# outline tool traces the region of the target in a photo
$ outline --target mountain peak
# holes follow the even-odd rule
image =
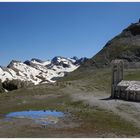
[[[136,22],[138,23],[133,23],[125,29],[123,30],[123,34],[124,33],[128,32],[134,36],[139,35],[140,35],[140,22]]]
[[[20,61],[16,60],[12,60],[7,67],[9,68],[14,67],[12,66],[16,63],[23,63]]]
[[[42,63],[43,61],[37,58],[32,58],[31,61],[35,61],[39,63]]]
[[[74,56],[70,59],[73,59],[77,61],[78,59],[78,57]]]

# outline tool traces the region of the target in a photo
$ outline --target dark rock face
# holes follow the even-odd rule
[[[34,67],[36,68],[36,64],[32,63],[32,61],[27,60],[23,63],[29,66]]]
[[[78,57],[74,56],[74,57],[71,58],[75,60],[77,61],[78,59]]]
[[[31,65],[31,61],[27,60],[23,63],[30,66]]]
[[[136,24],[131,24],[128,28],[123,31],[127,31],[126,32],[130,31],[132,35],[137,36],[135,35],[140,35],[140,23],[134,23]]]
[[[98,52],[94,57],[89,60],[84,64],[83,63],[82,67],[88,67],[101,68],[110,66],[111,61],[115,59],[123,59],[127,68],[131,67],[135,68],[140,67],[140,23],[138,22],[139,23],[132,24],[127,28],[122,31],[122,33],[121,33],[112,39],[113,40],[108,41],[101,51]]]
[[[52,65],[53,64],[58,65],[63,61],[59,61],[59,59],[63,59],[63,57],[57,56],[55,57],[51,60]]]
[[[58,56],[56,57],[54,57],[51,61],[51,65],[62,66],[65,68],[69,67],[70,66],[67,62],[66,64],[64,60],[66,59],[65,58]]]
[[[32,58],[31,61],[35,61],[40,63],[44,62],[41,60],[36,58]]]

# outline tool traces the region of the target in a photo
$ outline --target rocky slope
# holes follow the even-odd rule
[[[140,22],[136,23],[134,23],[129,26],[125,29],[118,35],[111,40],[106,43],[106,44],[101,51],[100,51],[92,58],[86,62],[83,66],[84,68],[87,67],[91,67],[102,68],[108,66],[110,66],[110,64],[112,60],[117,58],[119,59],[123,59],[125,63],[125,67],[128,68],[139,68],[140,66]]]
[[[43,83],[48,83],[55,82],[59,77],[63,77],[64,76],[68,73],[73,71],[76,69],[83,63],[87,60],[87,58],[83,58],[79,59],[76,57],[70,58],[66,58],[58,56],[59,57],[55,57],[50,61],[44,61],[37,59],[26,60],[25,62],[18,61],[12,60],[8,66],[6,67],[0,67],[0,79],[2,84],[4,88],[10,90],[26,86],[30,84],[34,84],[35,85]]]

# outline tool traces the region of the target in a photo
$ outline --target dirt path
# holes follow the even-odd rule
[[[101,94],[101,92],[97,94],[97,92],[95,93],[91,92],[93,93],[88,92],[78,89],[74,88],[71,86],[70,86],[65,89],[63,89],[65,93],[66,92],[69,93],[73,100],[78,101],[80,100],[89,105],[92,106],[98,107],[106,110],[111,111],[118,115],[124,119],[128,121],[133,122],[135,125],[136,126],[140,128],[140,117],[139,119],[140,113],[140,105],[139,103],[131,102],[120,100],[110,100],[106,98],[110,96],[110,95],[103,92]]]

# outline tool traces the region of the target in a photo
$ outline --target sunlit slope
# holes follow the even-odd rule
[[[92,67],[101,68],[109,66],[111,61],[114,59],[118,58],[119,59],[123,59],[125,62],[125,67],[130,68],[140,68],[140,24],[139,22],[137,23],[132,24],[125,29],[118,35],[114,37],[114,38],[107,42],[103,49],[98,52],[98,53],[85,63],[84,63],[82,67]]]

